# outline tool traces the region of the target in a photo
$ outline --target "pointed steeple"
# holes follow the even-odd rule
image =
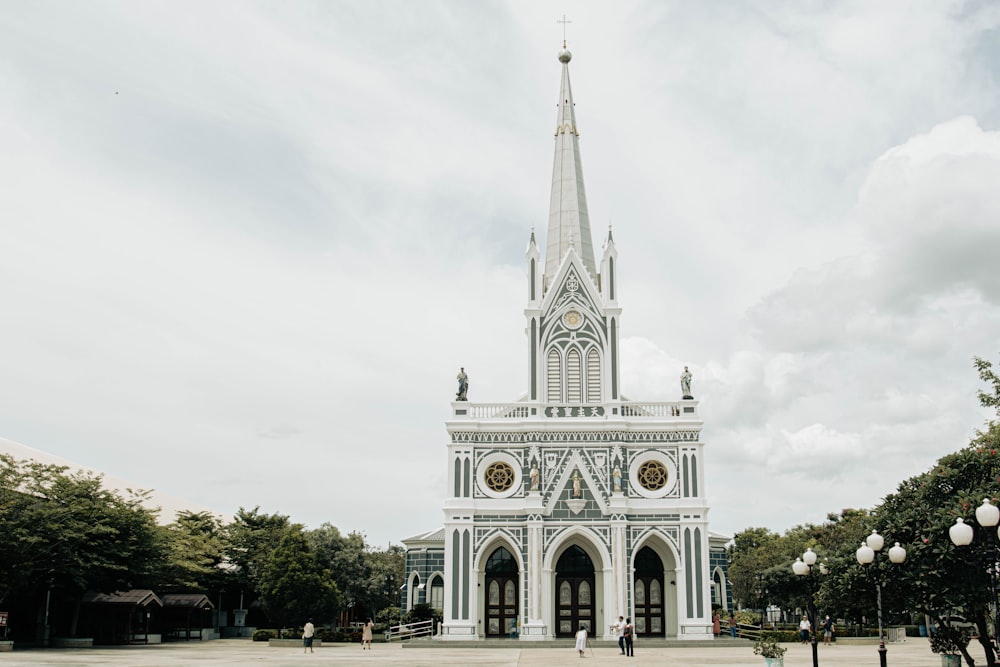
[[[545,278],[552,279],[568,249],[573,246],[591,276],[596,278],[597,273],[587,207],[574,106],[569,77],[568,65],[572,56],[565,48],[557,55],[562,65],[562,77],[555,135],[555,149],[545,263]]]

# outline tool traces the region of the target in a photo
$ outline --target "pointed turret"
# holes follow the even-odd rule
[[[593,279],[597,276],[584,184],[574,106],[569,77],[568,64],[573,56],[564,46],[558,57],[562,65],[562,77],[555,135],[555,149],[545,263],[546,284],[552,279],[568,249],[573,246]]]
[[[609,223],[607,238],[604,247],[604,251],[602,259],[600,278],[601,285],[600,287],[602,294],[609,305],[617,305],[617,290],[616,281],[617,261],[618,253],[614,241],[611,226]]]

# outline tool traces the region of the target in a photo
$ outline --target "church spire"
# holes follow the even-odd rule
[[[572,56],[563,43],[565,48],[557,55],[562,65],[562,77],[555,135],[555,148],[545,262],[545,278],[552,279],[566,253],[572,245],[593,278],[597,275],[585,193],[574,106],[570,83],[568,65]]]

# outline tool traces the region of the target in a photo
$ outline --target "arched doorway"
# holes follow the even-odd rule
[[[585,625],[591,634],[595,634],[595,576],[593,563],[588,555],[580,546],[572,545],[562,554],[556,564],[556,597],[557,637],[573,637],[581,625]]]
[[[511,553],[505,547],[498,547],[488,558],[485,569],[485,582],[486,590],[484,615],[487,620],[485,631],[487,637],[509,636],[516,628],[516,621],[518,613],[518,565]]]
[[[637,636],[654,637],[665,637],[664,606],[664,566],[659,556],[650,547],[643,547],[635,556],[635,579],[634,584],[635,616],[634,623]]]

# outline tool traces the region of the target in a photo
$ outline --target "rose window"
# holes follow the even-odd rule
[[[502,462],[495,462],[486,468],[484,475],[484,480],[488,488],[495,492],[503,492],[511,488],[514,482],[514,471],[512,467],[506,463]]]
[[[664,487],[667,483],[667,470],[659,461],[648,461],[641,464],[638,470],[638,481],[644,488],[650,491],[656,491]]]

